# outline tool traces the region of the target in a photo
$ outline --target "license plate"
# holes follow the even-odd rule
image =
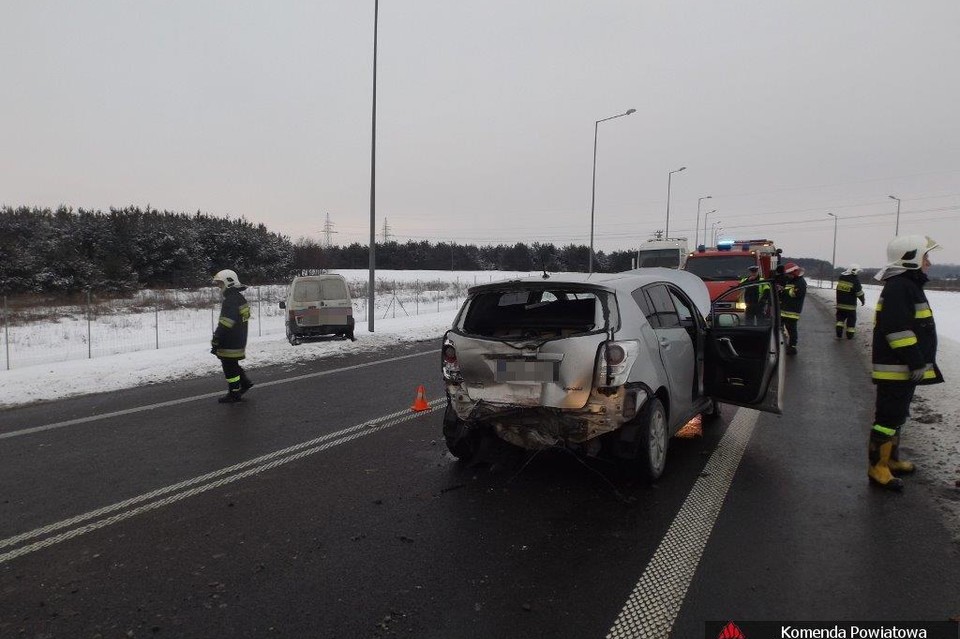
[[[558,380],[557,362],[532,360],[502,360],[497,360],[495,378],[497,382],[554,382]]]

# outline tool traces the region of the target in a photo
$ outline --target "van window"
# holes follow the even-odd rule
[[[293,298],[295,302],[306,302],[315,301],[321,299],[320,294],[320,281],[316,280],[307,280],[297,282],[295,286]]]
[[[345,281],[338,278],[334,279],[333,278],[321,280],[322,288],[322,299],[340,299],[340,300],[348,298]]]
[[[326,278],[322,279],[316,279],[304,280],[296,282],[293,294],[294,301],[299,302],[311,302],[321,300],[343,300],[349,297],[347,291],[345,281],[339,278]]]

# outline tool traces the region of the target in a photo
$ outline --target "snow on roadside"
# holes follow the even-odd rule
[[[960,458],[960,400],[956,383],[960,378],[960,323],[953,318],[960,318],[960,294],[951,292],[926,291],[938,329],[938,347],[937,362],[944,375],[945,383],[918,387],[911,411],[911,418],[902,431],[902,446],[906,456],[915,461],[920,469],[916,477],[906,479],[906,491],[910,491],[910,483],[917,482],[930,487],[940,507],[947,517],[948,525],[956,540],[960,541]],[[858,307],[857,332],[855,339],[866,376],[870,375],[874,309],[882,287],[865,283],[866,304]],[[818,289],[811,287],[808,291],[814,294],[815,301],[826,305],[833,312],[835,301],[835,291],[831,289]]]
[[[0,371],[0,409],[40,401],[61,399],[79,395],[117,390],[167,381],[208,376],[222,378],[222,372],[219,361],[209,353],[209,345],[196,344],[155,350],[147,350],[82,360],[74,360]],[[374,333],[369,333],[365,324],[355,327],[356,342],[335,340],[311,342],[292,347],[283,335],[253,336],[249,339],[244,367],[250,370],[265,366],[306,361],[349,353],[376,351],[399,343],[439,339],[452,323],[456,310],[432,314],[391,319],[377,319]]]

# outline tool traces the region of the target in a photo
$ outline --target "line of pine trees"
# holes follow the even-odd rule
[[[293,242],[287,237],[270,231],[262,224],[253,224],[243,219],[218,218],[200,212],[190,214],[133,207],[103,211],[62,207],[52,209],[0,206],[0,295],[78,293],[84,291],[124,294],[144,288],[190,288],[209,284],[212,274],[223,267],[236,270],[243,281],[253,284],[282,283],[301,270],[369,267],[369,257],[366,245],[324,247],[309,238]],[[561,248],[551,244],[481,246],[441,243],[395,241],[377,245],[377,268],[388,269],[559,271],[587,271],[589,248],[572,244]],[[594,269],[613,273],[630,268],[631,251],[620,251],[607,255],[600,251],[595,257]]]
[[[41,294],[73,294],[85,291],[124,294],[144,288],[190,288],[209,284],[212,274],[225,267],[236,270],[243,281],[252,284],[285,283],[297,272],[321,269],[367,268],[369,264],[368,246],[357,244],[327,247],[305,237],[297,241],[242,219],[219,218],[200,213],[191,214],[130,207],[106,211],[65,208],[52,209],[0,207],[0,295]],[[466,244],[392,241],[377,245],[376,261],[378,269],[550,271],[588,271],[590,250],[584,245],[525,244],[478,246]],[[632,268],[633,249],[595,254],[594,271],[617,272]],[[830,278],[830,264],[823,260],[796,258],[810,276]],[[933,265],[931,278],[957,277],[958,268],[953,265]]]

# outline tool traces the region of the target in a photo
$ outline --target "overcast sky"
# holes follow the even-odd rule
[[[933,261],[960,264],[960,3],[950,0],[655,2],[647,0],[381,0],[379,14],[376,204],[378,242],[387,219],[390,238],[471,243],[589,243],[594,122],[634,108],[637,113],[598,124],[595,247],[605,251],[633,248],[666,225],[668,172],[686,166],[672,177],[669,232],[693,240],[699,197],[710,228],[718,221],[724,237],[773,239],[791,256],[831,258],[837,214],[837,265],[880,266],[896,225],[897,197],[901,198],[900,232],[929,234],[944,246]],[[321,241],[327,213],[338,244],[369,241],[373,0],[60,2],[0,0],[0,205],[101,208],[132,205],[245,218],[296,239],[305,235]]]

